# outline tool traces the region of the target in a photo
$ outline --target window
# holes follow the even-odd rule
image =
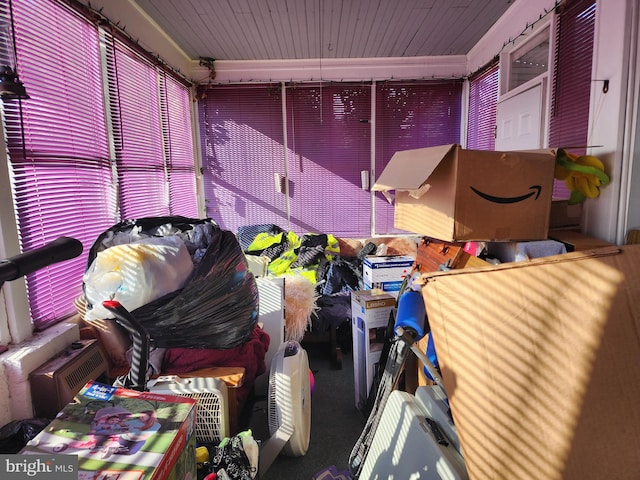
[[[377,234],[393,233],[393,209],[381,195],[375,197],[376,215],[372,216],[374,198],[366,186],[366,179],[375,179],[395,152],[400,150],[460,142],[462,80],[442,82],[385,82],[376,86],[375,125],[375,164],[371,154],[372,84],[366,83],[289,84],[282,91],[274,86],[256,85],[216,86],[206,89],[199,106],[207,211],[224,228],[234,231],[240,226],[271,223],[298,233],[327,233],[347,237],[369,237],[372,231]]]
[[[115,221],[115,199],[111,192],[112,179],[100,64],[100,46],[96,29],[58,4],[44,0],[36,0],[28,2],[14,2],[14,11],[19,74],[31,98],[27,100],[4,102],[8,145],[17,219],[22,250],[30,251],[64,235],[79,239],[86,247],[102,231]],[[79,295],[85,260],[80,257],[39,270],[26,278],[32,318],[37,328],[44,328],[64,316],[74,313],[72,300]]]
[[[524,39],[521,44],[514,43],[515,46],[501,55],[501,69],[505,75],[501,80],[501,93],[504,94],[513,90],[547,73],[549,69],[550,29],[549,23],[545,21],[545,25],[534,31],[532,25],[532,31],[530,34],[523,36]]]
[[[289,195],[292,228],[298,233],[331,233],[338,236],[349,237],[368,236],[371,230],[370,195],[368,190],[362,188],[362,171],[369,173],[371,162],[370,120],[371,116],[371,86],[367,84],[332,83],[325,85],[296,85],[287,88],[287,131]]]
[[[462,81],[456,80],[445,82],[385,82],[377,85],[376,96],[376,142],[375,171],[378,176],[396,151],[448,144],[460,143]],[[384,234],[401,232],[393,227],[393,206],[389,204],[382,194],[375,193],[375,233]]]
[[[555,146],[570,145],[574,146],[587,145],[588,135],[589,101],[590,96],[596,2],[592,0],[575,0],[564,3],[559,9],[558,27],[556,33],[556,46],[552,87],[552,97],[550,127],[550,145]]]
[[[200,90],[199,103],[200,131],[205,201],[207,216],[215,220],[222,228],[236,232],[239,226],[269,223],[288,229],[287,201],[285,188],[280,180],[286,176],[284,157],[284,137],[282,117],[282,99],[280,85],[259,84],[243,86],[222,86]]]
[[[163,125],[163,140],[169,188],[169,211],[171,215],[180,215],[190,218],[198,218],[199,214],[196,199],[196,175],[194,157],[193,131],[191,117],[192,101],[189,89],[175,78],[163,72],[161,76],[162,115]]]
[[[469,105],[467,139],[467,149],[494,150],[495,146],[495,137],[496,115],[499,81],[499,66],[497,61],[495,61],[469,78]]]
[[[184,106],[190,105],[188,85],[173,80],[161,66],[129,49],[126,41],[115,39],[64,2],[49,0],[13,0],[17,53],[17,70],[31,98],[27,100],[3,100],[3,110],[11,179],[20,244],[23,251],[30,251],[63,236],[78,238],[85,246],[85,255],[47,267],[27,276],[28,297],[34,328],[43,329],[76,312],[72,302],[80,293],[88,250],[100,233],[124,218],[196,211],[195,178],[185,183],[180,172],[194,172],[192,135],[184,136],[182,128],[191,129]],[[7,4],[3,1],[0,19],[7,21]],[[7,46],[3,46],[0,54],[5,58]]]
[[[116,39],[113,43],[113,52],[111,69],[114,73],[114,81],[110,83],[110,98],[114,99],[112,106],[112,116],[120,197],[121,202],[120,206],[122,218],[136,218],[148,216],[164,216],[169,214],[168,192],[166,188],[166,179],[163,140],[160,110],[161,106],[157,70]]]

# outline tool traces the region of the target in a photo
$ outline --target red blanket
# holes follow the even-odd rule
[[[255,327],[246,342],[240,346],[232,349],[216,350],[184,348],[175,348],[167,349],[164,355],[162,371],[180,374],[208,367],[245,367],[245,372],[243,385],[237,389],[238,406],[242,407],[254,383],[255,378],[266,371],[265,357],[270,343],[270,337],[261,327]]]

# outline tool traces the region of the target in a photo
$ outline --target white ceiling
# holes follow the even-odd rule
[[[210,58],[217,60],[262,60],[344,58],[411,57],[467,54],[497,20],[512,4],[514,0],[132,0],[164,30],[191,59]]]

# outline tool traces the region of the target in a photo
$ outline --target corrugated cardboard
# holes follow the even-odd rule
[[[605,478],[620,480],[640,478],[640,411],[637,407],[640,394],[640,245],[609,247],[496,266],[423,275],[423,294],[446,389],[462,445],[470,478],[478,480],[496,479],[597,480]]]
[[[601,239],[589,236],[577,231],[562,229],[550,229],[548,238],[561,242],[565,245],[567,252],[586,250],[608,246],[612,246],[612,243]]]
[[[395,189],[394,225],[398,228],[446,241],[498,241],[547,239],[554,173],[555,156],[551,151],[501,152],[466,150],[457,145],[444,145],[396,152],[372,188],[386,193]]]
[[[582,210],[583,204],[581,203],[569,205],[568,200],[552,200],[550,212],[550,218],[549,229],[558,228],[579,227],[582,219]]]

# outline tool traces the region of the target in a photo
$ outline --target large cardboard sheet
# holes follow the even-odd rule
[[[497,479],[594,480],[607,479],[640,479],[640,410],[637,406],[640,398],[640,246],[634,246],[610,247],[485,268],[455,270],[423,275],[423,294],[446,389],[462,445],[470,477],[477,480]]]

